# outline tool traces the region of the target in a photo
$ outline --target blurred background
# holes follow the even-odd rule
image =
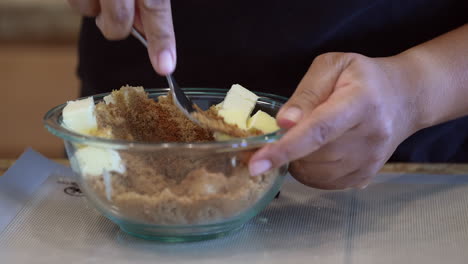
[[[56,158],[65,157],[62,142],[47,132],[42,123],[42,118],[46,111],[56,105],[78,97],[78,80],[76,75],[77,61],[77,40],[81,18],[69,8],[66,0],[0,0],[0,79],[3,93],[0,97],[0,159],[9,158],[16,158],[29,146],[50,158]]]

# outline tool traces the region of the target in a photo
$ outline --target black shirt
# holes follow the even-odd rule
[[[234,83],[239,83],[251,90],[260,91],[290,96],[315,57],[320,54],[332,51],[355,52],[372,57],[391,56],[458,27],[468,22],[468,0],[349,0],[345,1],[331,0],[324,1],[274,0],[212,0],[180,1],[176,0],[172,2],[173,17],[177,43],[177,68],[174,75],[182,87],[201,87],[228,88]],[[152,68],[145,49],[133,36],[123,41],[106,41],[95,25],[94,19],[83,19],[79,45],[79,76],[82,82],[82,96],[118,89],[126,84],[148,88],[167,87],[165,79],[157,75]],[[468,162],[468,117],[466,117],[420,131],[401,144],[392,157],[390,161],[433,162]]]

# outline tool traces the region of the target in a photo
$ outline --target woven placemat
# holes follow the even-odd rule
[[[252,220],[240,231],[218,239],[193,243],[167,244],[142,240],[123,233],[118,227],[91,208],[72,182],[58,175],[51,175],[38,189],[0,234],[0,254],[2,263],[167,263],[373,263],[468,263],[468,175],[453,176],[435,175],[380,175],[376,183],[362,191],[322,191],[308,188],[289,178],[285,182],[280,197],[272,202],[262,213]]]

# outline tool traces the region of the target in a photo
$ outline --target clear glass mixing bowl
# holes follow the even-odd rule
[[[281,136],[282,131],[260,136],[242,139],[196,143],[156,143],[134,142],[101,138],[75,133],[62,126],[62,111],[66,104],[62,104],[48,111],[44,118],[45,125],[51,133],[63,139],[72,168],[77,173],[78,183],[90,203],[125,232],[143,238],[171,242],[191,241],[219,237],[239,228],[257,214],[270,203],[279,190],[287,170],[287,165],[255,177],[250,176],[247,167],[248,160],[255,151],[266,144],[277,141]],[[83,166],[90,166],[77,157],[87,153],[84,149],[104,155],[118,155],[120,162],[120,171],[105,171],[93,175],[83,172]],[[203,109],[221,102],[228,91],[223,89],[189,88],[184,90],[193,101]],[[275,116],[280,107],[287,99],[276,95],[257,93],[259,99],[256,108]],[[167,94],[168,89],[147,89],[150,98],[157,100],[158,96]],[[95,104],[101,101],[106,94],[94,95]],[[94,166],[101,166],[99,159],[93,159]]]

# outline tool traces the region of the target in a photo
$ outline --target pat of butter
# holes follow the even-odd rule
[[[89,135],[93,135],[92,136],[104,138],[111,139],[113,138],[112,130],[109,128],[103,128],[101,129],[97,129],[89,132]]]
[[[228,92],[223,102],[217,105],[218,109],[219,107],[218,114],[224,118],[225,123],[237,125],[241,129],[247,129],[247,121],[251,114],[255,106],[258,99],[258,96],[253,93],[240,85],[234,84]]]
[[[258,101],[258,96],[252,92],[238,84],[234,84],[228,92],[222,104],[222,109],[236,109],[246,111],[250,115],[255,106],[257,99]]]
[[[75,153],[75,157],[80,169],[81,173],[85,175],[96,176],[102,175],[104,171],[111,172],[125,173],[125,168],[118,152],[114,150],[87,146],[78,149]]]
[[[66,127],[75,132],[86,134],[90,134],[97,129],[97,123],[96,118],[94,113],[95,107],[93,97],[87,97],[89,98],[73,101],[67,102],[67,104],[63,110],[63,122]]]
[[[237,125],[240,129],[247,129],[247,118],[248,120],[250,114],[247,112],[242,110],[234,109],[221,109],[218,111],[218,115],[224,118],[224,121],[229,124]]]
[[[276,131],[280,129],[279,128],[277,124],[276,119],[271,116],[265,112],[260,110],[259,110],[248,120],[247,124],[247,128],[249,129],[254,128],[259,130],[263,132],[264,133],[271,133]]]
[[[214,132],[213,134],[213,138],[214,137],[216,141],[226,141],[234,139],[234,137],[228,135],[223,133],[218,132]]]

